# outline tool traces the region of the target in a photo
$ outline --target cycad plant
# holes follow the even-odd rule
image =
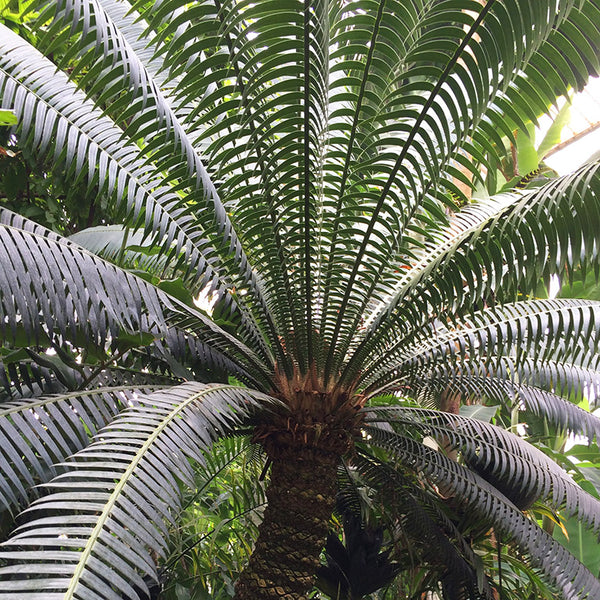
[[[496,167],[494,150],[540,116],[558,96],[580,89],[600,67],[600,3],[596,0],[136,0],[57,0],[30,3],[21,35],[0,27],[0,98],[18,118],[14,140],[52,165],[107,214],[104,225],[65,238],[5,209],[0,212],[0,296],[4,397],[0,410],[0,500],[6,540],[1,548],[0,599],[143,599],[165,558],[181,499],[214,439],[245,433],[265,451],[268,502],[250,560],[236,584],[235,599],[306,599],[313,585],[339,482],[358,477],[383,493],[387,521],[416,556],[425,556],[435,573],[430,588],[447,600],[497,598],[502,587],[497,572],[485,568],[470,544],[474,537],[491,530],[566,600],[600,597],[600,581],[538,525],[532,504],[600,531],[600,504],[545,454],[502,427],[460,413],[460,404],[487,404],[541,417],[550,425],[594,439],[600,431],[598,420],[575,404],[585,391],[592,399],[600,390],[597,351],[600,334],[600,305],[592,301],[535,299],[533,292],[551,276],[600,270],[600,174],[597,162],[539,188],[468,203],[460,191]]]

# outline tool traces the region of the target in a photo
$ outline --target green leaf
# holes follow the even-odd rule
[[[568,540],[557,526],[554,532],[554,537],[559,541],[579,560],[593,573],[600,576],[600,547],[598,544],[597,536],[585,528],[580,522],[573,518],[569,518],[564,524],[568,534]]]
[[[178,278],[160,281],[157,287],[162,290],[180,300],[185,304],[194,307],[194,299],[188,288],[182,278],[178,276]]]
[[[550,150],[560,143],[562,131],[569,122],[571,117],[571,103],[567,102],[559,111],[543,139],[537,149],[538,159],[541,162]]]
[[[17,116],[12,111],[4,109],[0,109],[0,126],[9,126],[16,125],[18,122]]]
[[[147,332],[136,332],[134,333],[121,330],[114,341],[114,345],[119,351],[124,352],[130,349],[148,346],[154,342],[157,338],[154,334]]]
[[[600,282],[596,281],[595,275],[592,273],[587,273],[585,281],[577,280],[573,281],[572,285],[565,283],[561,288],[558,294],[558,298],[579,298],[597,301],[600,301]]]
[[[538,153],[535,148],[535,129],[534,125],[530,123],[527,128],[527,132],[520,130],[517,135],[517,149],[518,171],[521,176],[524,176],[538,168],[539,160]]]
[[[5,365],[13,364],[14,363],[18,363],[29,358],[29,354],[27,353],[26,349],[22,348],[18,350],[14,350],[7,348],[2,347],[0,350],[0,354],[2,357],[2,363]]]
[[[75,389],[78,384],[78,380],[76,371],[62,360],[61,356],[35,352],[31,350],[27,350],[28,353],[35,362],[53,371],[60,382],[68,389]]]

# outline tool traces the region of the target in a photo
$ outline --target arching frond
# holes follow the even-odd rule
[[[103,346],[108,338],[115,340],[124,332],[140,336],[140,346],[144,335],[148,337],[146,344],[165,335],[168,309],[179,314],[200,338],[218,347],[217,338],[226,339],[250,358],[254,353],[214,324],[212,320],[144,281],[87,253],[75,244],[55,240],[50,236],[5,226],[0,229],[0,250],[5,265],[11,265],[8,276],[0,282],[2,315],[7,317],[0,326],[4,338],[15,344],[18,333],[32,344],[40,344],[40,336],[60,335],[68,338],[76,344],[84,337],[85,345],[92,343]],[[121,293],[122,288],[128,290],[127,296]]]
[[[454,318],[486,303],[514,301],[522,289],[532,289],[540,279],[554,273],[562,275],[566,269],[570,272],[579,264],[586,273],[597,254],[597,233],[599,172],[597,163],[591,163],[583,166],[572,174],[557,179],[536,190],[519,197],[506,196],[476,204],[459,213],[446,230],[433,238],[417,256],[418,262],[411,264],[397,281],[397,290],[388,303],[381,307],[365,333],[364,340],[347,370],[350,377],[367,352],[378,352],[384,357],[387,348],[406,334],[406,323],[420,324],[433,311]],[[561,234],[556,231],[556,221],[561,222]]]
[[[503,305],[475,312],[471,317],[447,326],[439,321],[420,330],[414,330],[409,338],[396,342],[390,349],[384,362],[374,362],[370,368],[365,370],[364,382],[371,390],[383,387],[415,371],[433,367],[443,361],[457,363],[462,360],[476,358],[493,366],[503,356],[510,356],[517,365],[523,359],[538,361],[569,359],[573,364],[588,369],[595,369],[597,365],[598,324],[597,315],[600,305],[592,301],[576,300],[532,300]],[[578,342],[581,335],[589,342],[584,349]]]
[[[395,530],[396,546],[405,546],[409,559],[409,566],[417,566],[419,561],[427,561],[434,574],[434,582],[441,581],[448,598],[460,598],[466,600],[487,600],[493,598],[492,592],[478,559],[463,534],[449,516],[446,507],[442,508],[439,504],[439,498],[423,487],[419,481],[389,464],[382,462],[362,450],[354,460],[363,480],[369,483],[379,494],[386,507],[385,518]]]
[[[198,291],[209,285],[223,294],[231,311],[247,312],[247,308],[237,304],[229,292],[234,286],[225,275],[225,268],[219,267],[218,251],[207,237],[209,223],[190,217],[190,205],[204,213],[199,198],[182,196],[176,186],[168,185],[157,168],[149,164],[135,143],[123,141],[123,131],[99,109],[49,61],[16,35],[0,24],[2,57],[0,64],[0,89],[5,104],[10,105],[19,117],[21,131],[42,154],[54,149],[54,161],[61,161],[74,178],[87,175],[89,185],[95,183],[137,222],[178,268],[182,269],[191,286]],[[227,215],[219,200],[218,231],[224,230],[226,241],[216,245],[225,245],[226,262],[240,265],[243,279],[238,285],[245,287],[248,281],[259,308],[266,309],[259,287],[229,224]],[[245,325],[257,343],[264,343],[254,320],[257,316],[244,318]]]
[[[369,428],[372,436],[370,443],[386,447],[406,466],[425,475],[444,488],[446,494],[452,494],[477,521],[488,526],[493,526],[504,535],[508,536],[530,557],[532,562],[561,592],[564,598],[583,599],[600,594],[600,581],[559,543],[520,511],[502,494],[480,476],[437,451],[411,438]]]
[[[365,216],[360,227],[348,231],[348,243],[354,247],[363,239],[350,268],[339,267],[340,279],[333,285],[345,291],[339,299],[341,310],[337,311],[338,299],[330,303],[333,327],[333,343],[341,334],[347,341],[340,348],[338,362],[342,360],[371,297],[386,297],[396,277],[385,278],[391,268],[398,268],[397,251],[404,260],[411,252],[400,245],[399,235],[405,235],[408,223],[418,231],[421,224],[426,227],[436,220],[444,222],[439,203],[441,192],[433,190],[458,145],[482,122],[495,122],[492,98],[511,85],[518,73],[512,66],[534,58],[553,28],[559,29],[568,18],[575,4],[538,4],[535,11],[522,11],[515,3],[491,2],[481,6],[430,5],[433,14],[430,28],[423,27],[424,34],[407,53],[404,69],[397,75],[398,89],[391,92],[389,112],[384,113],[381,139],[373,143],[377,157],[355,173],[374,173],[373,180],[356,183],[374,191],[360,193],[361,198],[369,197],[368,210],[364,200],[360,208]],[[531,27],[542,13],[548,15],[543,27]],[[456,106],[466,107],[466,118],[457,117]],[[422,79],[412,81],[412,68]],[[510,132],[510,125],[500,118],[500,124]],[[433,201],[425,203],[431,187]],[[387,132],[396,134],[395,138],[385,139]],[[348,216],[357,209],[350,204]],[[455,23],[456,30],[449,29],[449,22]],[[502,22],[510,23],[510,28],[503,27]],[[412,62],[411,49],[416,54]],[[496,43],[499,35],[503,44]],[[430,22],[425,15],[423,22]]]
[[[137,398],[137,403],[100,432],[92,444],[72,457],[67,463],[69,470],[53,479],[47,486],[49,493],[34,503],[23,515],[26,521],[2,546],[0,557],[12,564],[0,568],[4,592],[19,595],[24,599],[39,597],[39,589],[48,597],[76,598],[93,593],[98,599],[139,598],[136,589],[147,590],[143,575],[157,576],[152,556],[165,554],[167,525],[180,497],[179,481],[190,486],[193,482],[189,458],[203,463],[202,450],[207,449],[218,434],[236,426],[253,410],[274,402],[267,397],[230,386],[185,385]],[[58,556],[61,560],[59,567],[55,562]]]
[[[0,512],[8,509],[13,511],[37,492],[35,486],[44,483],[57,474],[57,469],[53,466],[87,445],[97,430],[107,425],[122,410],[130,405],[135,397],[144,391],[138,387],[104,388],[8,402],[0,404]]]
[[[5,105],[10,106],[19,116],[21,131],[25,137],[32,136],[32,142],[42,152],[53,150],[55,160],[62,159],[73,176],[77,177],[86,165],[88,181],[98,181],[100,189],[115,197],[118,205],[125,199],[127,210],[136,219],[142,214],[146,227],[154,229],[157,242],[168,248],[175,242],[174,251],[176,258],[183,252],[187,268],[195,269],[194,277],[203,286],[215,276],[211,264],[216,258],[208,247],[203,228],[190,229],[182,207],[176,210],[182,201],[180,196],[158,179],[154,169],[146,164],[137,147],[124,141],[122,130],[98,109],[48,60],[20,38],[2,26],[2,59],[0,63],[0,87]]]
[[[447,227],[431,233],[429,240],[425,240],[420,250],[415,249],[416,260],[401,271],[394,284],[395,290],[392,296],[383,299],[372,309],[359,335],[362,340],[345,370],[351,376],[354,372],[353,365],[360,364],[364,357],[383,339],[390,339],[403,333],[404,322],[397,317],[399,312],[411,311],[411,323],[419,323],[427,313],[422,311],[423,306],[419,306],[408,300],[413,294],[422,301],[427,301],[427,295],[413,292],[428,278],[435,275],[437,269],[441,268],[464,242],[472,237],[476,239],[484,225],[495,218],[514,202],[514,198],[507,194],[467,206],[453,217]]]
[[[474,360],[461,361],[458,365],[440,364],[433,368],[410,374],[396,384],[397,393],[417,398],[431,392],[438,398],[443,393],[457,393],[463,398],[479,401],[483,399],[492,404],[501,404],[511,409],[521,406],[525,410],[544,418],[550,423],[570,433],[580,434],[600,442],[600,418],[574,404],[586,394],[590,394],[592,409],[596,406],[594,398],[600,381],[600,373],[569,364],[561,364],[554,361],[527,361],[517,364],[505,356],[497,364],[492,365]]]
[[[486,422],[440,411],[405,407],[373,409],[366,420],[374,422],[376,429],[378,421],[390,424],[403,436],[418,432],[424,437],[429,436],[452,448],[460,450],[462,459],[471,470],[481,474],[506,496],[513,499],[531,497],[547,500],[556,508],[564,507],[568,517],[576,514],[590,528],[596,531],[600,530],[600,502],[581,489],[564,470],[542,452],[514,434]]]

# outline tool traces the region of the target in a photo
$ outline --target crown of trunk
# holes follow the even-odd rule
[[[299,448],[341,456],[352,448],[354,437],[358,432],[362,418],[360,412],[364,402],[363,396],[355,392],[354,386],[341,388],[334,385],[324,386],[321,379],[312,368],[307,374],[301,374],[296,371],[291,379],[276,373],[273,394],[285,404],[289,410],[275,415],[269,422],[259,425],[255,431],[254,440],[261,443],[271,458],[296,452]]]

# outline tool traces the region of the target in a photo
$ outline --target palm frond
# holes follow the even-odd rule
[[[172,518],[172,509],[178,506],[181,492],[179,482],[193,486],[193,471],[188,459],[203,462],[202,450],[206,450],[217,436],[239,424],[251,411],[274,402],[265,396],[230,386],[209,386],[187,384],[137,398],[137,404],[123,413],[99,434],[92,444],[72,457],[67,463],[69,470],[48,483],[49,494],[35,502],[22,516],[28,520],[2,546],[0,558],[17,564],[0,567],[4,593],[19,594],[23,600],[39,597],[40,590],[48,597],[76,598],[91,595],[108,600],[139,597],[135,587],[148,591],[142,576],[156,577],[153,555],[165,557],[167,525]]]
[[[128,386],[81,391],[0,403],[0,436],[2,440],[0,454],[0,511],[22,508],[26,501],[37,494],[36,486],[47,481],[58,473],[54,464],[64,461],[67,457],[88,445],[90,439],[98,430],[106,425],[122,410],[132,403],[133,399],[145,390],[136,387]]]
[[[170,78],[164,68],[163,61],[158,57],[154,55],[154,51],[144,35],[148,25],[140,15],[127,0],[101,0],[100,4],[107,17],[114,24],[118,24],[119,35],[124,43],[130,47],[132,51],[153,80],[157,81],[170,104],[177,104],[175,96],[175,85],[177,81]],[[178,105],[174,108],[177,112]],[[122,42],[121,48],[125,47]],[[65,19],[66,14],[62,13]]]
[[[546,419],[550,423],[570,433],[580,434],[600,442],[600,418],[575,404],[587,393],[593,398],[600,381],[600,373],[572,365],[559,364],[553,361],[527,361],[519,365],[505,356],[499,363],[492,365],[472,360],[461,361],[458,365],[441,364],[431,369],[426,368],[421,372],[410,375],[397,384],[397,392],[417,399],[430,393],[439,398],[442,393],[458,393],[463,399],[479,402],[483,399],[488,403],[499,403],[511,409],[519,406],[524,410]],[[596,403],[592,398],[591,405],[595,409]]]
[[[232,375],[251,387],[258,388],[264,385],[256,375],[253,369],[243,367],[232,360],[229,353],[219,351],[209,344],[203,342],[195,336],[191,335],[181,328],[173,327],[168,329],[164,340],[156,340],[155,346],[168,362],[167,353],[176,360],[189,367],[195,375],[196,380],[210,382],[227,381],[228,376]]]
[[[399,530],[394,533],[397,545],[405,546],[411,563],[418,561],[426,561],[430,568],[442,582],[449,598],[463,598],[467,600],[492,599],[493,595],[478,558],[460,530],[447,514],[447,509],[441,507],[437,497],[414,478],[389,464],[380,461],[362,450],[354,460],[363,480],[377,490],[386,506],[385,516],[391,527]],[[411,556],[414,551],[418,556]]]
[[[491,161],[487,166],[490,170],[495,168],[499,161],[498,150],[504,146],[502,142],[494,148],[493,143],[498,144],[502,137],[512,141],[516,129],[526,130],[526,123],[530,122],[537,125],[539,117],[547,112],[548,107],[553,104],[560,95],[568,96],[570,89],[580,91],[591,76],[597,76],[600,66],[599,60],[600,50],[597,42],[599,30],[597,21],[589,18],[598,12],[598,3],[594,1],[567,5],[554,23],[550,13],[539,30],[545,39],[542,43],[531,43],[536,34],[522,28],[517,12],[529,11],[534,18],[540,18],[546,8],[538,4],[534,8],[518,6],[516,2],[509,2],[499,5],[495,32],[500,33],[500,27],[512,26],[523,35],[515,37],[516,48],[515,57],[524,56],[526,62],[517,67],[518,61],[514,63],[516,76],[507,86],[503,85],[496,95],[492,108],[473,135],[474,146],[470,148],[479,160],[487,154]],[[466,57],[470,73],[474,65],[470,57]]]
[[[364,309],[372,299],[387,295],[394,278],[386,282],[385,274],[399,263],[395,262],[398,250],[407,254],[407,248],[400,246],[399,236],[405,233],[406,224],[412,220],[417,228],[422,215],[424,225],[445,220],[439,206],[440,192],[433,192],[433,202],[423,204],[431,183],[435,185],[455,151],[456,146],[488,117],[493,106],[489,96],[509,87],[517,74],[512,65],[528,59],[543,43],[553,27],[559,28],[570,13],[574,3],[550,3],[538,6],[552,16],[557,9],[557,18],[543,27],[531,26],[541,14],[507,7],[503,1],[477,6],[473,2],[469,9],[452,5],[444,16],[436,5],[431,28],[420,42],[415,42],[416,65],[410,62],[410,51],[404,73],[398,74],[398,82],[408,82],[403,90],[401,85],[390,94],[392,110],[385,114],[390,132],[397,132],[399,139],[385,139],[386,127],[378,146],[377,171],[384,174],[381,182],[365,180],[365,186],[373,187],[372,206],[367,211],[363,201],[361,209],[366,216],[359,230],[349,234],[354,237],[353,246],[362,239],[359,251],[353,259],[351,269],[339,269],[344,278],[335,283],[335,288],[345,290],[341,298],[332,303],[332,348],[338,336],[346,340],[339,348],[339,363],[344,357],[352,334],[359,324]],[[454,119],[455,106],[468,106],[468,119]],[[467,85],[473,72],[483,79],[473,86]],[[422,77],[416,82],[411,82],[411,67]],[[499,24],[505,16],[513,27],[506,29]],[[357,173],[369,172],[375,166],[367,163]],[[458,23],[455,31],[448,30],[448,22]],[[357,282],[355,298],[352,291],[355,278]],[[419,61],[427,59],[427,70]],[[502,36],[503,44],[497,44],[498,35]],[[348,319],[344,313],[346,304],[349,308]],[[409,190],[406,182],[410,182],[415,188]],[[452,133],[446,125],[452,122]],[[402,223],[395,222],[401,214]],[[337,311],[338,301],[343,310]],[[522,35],[528,40],[523,44]]]
[[[182,313],[185,314],[184,305],[194,307],[194,299],[184,281],[168,268],[166,259],[139,230],[130,231],[127,227],[114,225],[88,228],[70,236],[69,240],[82,246],[94,254],[135,273],[182,302]],[[216,373],[224,373],[224,364],[234,374],[244,381],[250,381],[252,378],[221,353],[197,340],[192,340],[187,336],[188,348],[182,352],[185,345],[180,341],[186,336],[181,329],[171,328],[165,338],[170,350],[178,360],[185,355]],[[237,328],[237,333],[243,336],[254,329],[248,322],[247,315],[236,315],[240,321],[241,327]],[[210,300],[219,307],[227,304],[222,295],[215,292]],[[264,340],[257,340],[263,356],[271,356],[264,344]],[[253,386],[258,385],[254,379]],[[233,321],[225,322],[232,325]]]
[[[506,196],[496,199],[490,204],[486,201],[469,207],[456,216],[441,237],[441,247],[435,237],[418,256],[419,262],[408,267],[404,276],[399,279],[397,290],[385,308],[379,308],[379,313],[367,329],[348,376],[355,372],[355,366],[366,352],[381,352],[406,332],[405,323],[423,323],[423,316],[434,311],[440,315],[472,312],[476,304],[515,301],[521,289],[532,289],[540,279],[554,273],[562,276],[580,265],[584,273],[592,267],[598,243],[596,225],[600,211],[598,207],[599,164],[592,163],[583,166],[570,175],[558,178],[535,191],[512,197]],[[556,231],[556,222],[561,222],[560,232]]]
[[[193,306],[193,299],[183,281],[167,270],[165,258],[150,244],[141,231],[131,231],[125,227],[113,225],[88,228],[70,236],[69,240],[81,245],[94,254],[130,270],[146,278],[160,289],[166,290],[188,306]],[[189,336],[182,328],[170,327],[162,340],[155,340],[154,345],[165,359],[170,363],[169,354],[174,359],[193,366],[201,374],[195,377],[201,381],[220,381],[227,378],[227,374],[235,375],[241,381],[248,383],[253,387],[261,387],[259,382],[227,356],[196,338]],[[206,377],[212,373],[212,378]]]
[[[374,422],[377,429],[377,422],[389,423],[402,435],[419,432],[423,437],[429,436],[460,451],[462,458],[470,469],[481,474],[507,497],[513,500],[527,496],[547,500],[556,508],[563,508],[568,516],[577,515],[588,527],[596,531],[600,530],[600,502],[579,487],[566,472],[542,452],[516,435],[486,422],[440,411],[405,407],[372,408],[366,422]]]
[[[415,249],[416,255],[415,261],[400,270],[400,275],[396,278],[393,293],[379,302],[373,307],[355,341],[362,340],[346,367],[345,375],[351,377],[354,373],[354,364],[360,364],[365,355],[374,350],[382,341],[396,336],[404,330],[404,320],[399,318],[399,312],[406,319],[406,311],[410,311],[410,323],[419,323],[423,318],[422,306],[417,302],[407,301],[412,295],[424,302],[428,297],[419,292],[413,293],[426,280],[435,274],[463,244],[465,240],[476,239],[479,233],[486,223],[497,218],[514,200],[513,196],[506,194],[469,205],[452,217],[447,227],[431,233],[429,240],[425,240],[420,250]]]
[[[8,29],[2,26],[1,33],[0,89],[6,106],[10,106],[18,116],[22,133],[42,153],[53,150],[54,161],[63,160],[67,169],[76,179],[87,162],[89,182],[97,181],[100,189],[115,197],[118,206],[123,200],[135,220],[142,214],[146,225],[166,251],[175,242],[172,254],[182,265],[182,253],[196,283],[201,288],[215,276],[211,265],[216,257],[208,247],[203,229],[189,229],[185,212],[180,208],[181,198],[158,178],[153,168],[147,165],[134,145],[123,141],[123,132],[60,72],[56,73],[56,66]]]
[[[545,361],[537,361],[526,359],[520,361],[518,365],[507,356],[500,361],[503,378],[509,379],[508,373],[510,369],[515,374],[521,382],[547,390],[553,390],[557,393],[573,400],[579,400],[588,389],[590,395],[595,394],[600,385],[600,373],[595,370],[586,368],[564,361],[549,360]],[[596,402],[591,398],[592,406],[596,407]]]
[[[0,363],[0,384],[3,389],[0,393],[0,402],[23,397],[29,397],[45,393],[55,393],[63,390],[63,385],[55,376],[52,370],[35,362],[29,357],[25,357],[24,353],[19,350],[3,348],[3,359]]]
[[[424,205],[444,221],[439,199],[428,195],[429,186],[424,180],[425,173],[434,182],[438,179],[441,165],[450,150],[442,123],[447,119],[443,96],[439,93],[448,83],[458,66],[461,55],[474,44],[473,36],[483,25],[485,15],[491,10],[494,3],[489,3],[483,7],[477,7],[477,17],[470,16],[468,25],[463,29],[464,10],[451,7],[444,16],[445,23],[458,23],[451,32],[434,29],[416,41],[408,53],[400,81],[407,80],[410,93],[401,95],[393,84],[389,93],[390,103],[380,119],[378,126],[367,145],[378,158],[357,164],[357,173],[373,173],[364,183],[368,205],[363,201],[361,208],[364,215],[364,232],[350,231],[361,242],[350,267],[343,272],[344,285],[338,280],[334,287],[345,290],[331,320],[331,348],[337,348],[337,340],[342,337],[343,342],[338,350],[337,363],[344,358],[351,332],[356,329],[362,312],[377,288],[383,271],[388,269],[400,249],[400,242],[406,226]],[[438,76],[435,84],[426,78],[419,83],[411,81],[414,72],[422,75],[423,59]],[[438,52],[425,50],[436,35],[443,35],[444,41],[439,40],[442,51]],[[333,247],[329,261],[335,261],[338,249]],[[330,369],[335,358],[331,351],[328,360]],[[366,277],[357,278],[360,270],[365,270]],[[454,133],[460,138],[464,133],[459,130]],[[408,188],[405,181],[411,181],[412,189]],[[391,126],[391,118],[396,118],[396,122]]]
[[[43,233],[35,233],[5,225],[0,230],[0,251],[3,263],[12,266],[1,283],[2,293],[0,304],[3,316],[7,316],[0,326],[1,335],[12,344],[28,342],[39,346],[42,339],[58,335],[69,338],[75,344],[103,346],[109,338],[113,340],[127,332],[139,336],[141,346],[145,335],[147,344],[165,335],[168,309],[178,314],[177,319],[186,321],[198,336],[218,348],[217,338],[227,339],[248,357],[255,355],[252,351],[214,324],[212,320],[137,277],[93,256],[71,242],[65,243]],[[249,359],[259,371],[264,370],[254,358]],[[130,290],[126,296],[120,292],[124,289]]]
[[[193,218],[190,213],[190,203],[199,208],[200,198],[186,198],[177,192],[177,188],[166,183],[162,174],[143,157],[138,146],[123,140],[123,131],[99,109],[47,59],[19,37],[5,28],[1,30],[0,90],[4,101],[19,117],[21,133],[42,153],[54,149],[54,162],[64,162],[66,170],[75,178],[85,175],[83,163],[87,163],[88,185],[98,184],[100,191],[114,198],[117,208],[124,206],[131,219],[144,229],[153,241],[184,275],[196,293],[208,286],[219,291],[232,312],[241,311],[246,328],[257,344],[265,345],[254,319],[261,316],[251,317],[239,293],[236,301],[229,292],[236,287],[223,275],[226,271],[213,244],[207,237],[207,223]],[[251,297],[258,298],[256,305],[273,331],[274,326],[262,299],[260,289],[231,228],[225,209],[220,207],[219,228],[226,241],[217,243],[217,247],[226,246],[222,251],[228,265],[240,265],[243,280],[237,286],[242,289],[250,282]],[[228,273],[233,274],[237,268],[230,268]]]
[[[413,332],[410,337],[394,344],[388,351],[383,363],[374,361],[365,371],[364,382],[369,392],[382,389],[412,372],[433,367],[441,362],[446,361],[456,364],[467,359],[477,358],[493,366],[503,356],[510,356],[517,365],[521,359],[545,361],[568,358],[572,364],[588,369],[596,369],[598,362],[596,350],[598,342],[598,323],[597,314],[600,304],[592,301],[576,300],[532,300],[503,305],[478,311],[468,318],[451,326],[438,322]],[[582,349],[578,343],[582,335],[590,344]]]
[[[406,466],[425,475],[444,488],[446,494],[452,494],[473,517],[483,524],[493,527],[503,535],[510,537],[531,559],[532,563],[559,589],[565,598],[581,600],[600,594],[600,582],[592,573],[547,533],[515,507],[513,503],[480,476],[437,451],[422,444],[414,439],[385,431],[369,428],[371,435],[370,444],[383,446],[395,455]]]
[[[57,45],[69,41],[69,49],[62,59],[66,65],[76,56],[78,66],[75,74],[85,66],[85,72],[78,83],[100,105],[108,104],[108,111],[114,114],[125,113],[133,117],[128,118],[127,133],[130,138],[149,137],[146,151],[150,152],[155,162],[161,163],[161,170],[169,171],[169,178],[186,180],[196,176],[196,187],[202,194],[194,196],[200,210],[209,211],[214,215],[215,224],[224,234],[224,245],[236,248],[236,255],[241,252],[230,222],[213,183],[190,139],[171,107],[170,103],[116,23],[98,0],[78,0],[74,2],[46,2],[46,9],[39,17],[41,21],[51,20],[40,43],[46,54],[51,53]],[[177,172],[183,166],[187,167],[187,174]]]
[[[144,153],[150,156],[155,164],[160,165],[163,186],[167,181],[192,182],[194,208],[204,213],[202,227],[222,235],[220,241],[213,235],[213,242],[232,265],[237,261],[243,278],[253,279],[253,275],[214,184],[184,127],[171,107],[171,101],[163,92],[116,23],[98,0],[79,0],[75,2],[49,2],[39,18],[43,22],[52,17],[39,46],[48,54],[58,45],[66,43],[64,32],[68,32],[69,49],[62,59],[66,66],[77,56],[77,68],[73,75],[86,68],[77,84],[101,106],[105,106],[117,122],[127,122],[125,133],[132,141],[145,137]],[[178,212],[186,213],[183,202],[179,210],[174,206],[169,207],[170,216],[178,217]],[[260,288],[253,284],[252,291],[260,297]],[[207,272],[208,281],[212,276]],[[137,23],[138,32],[141,24]]]
[[[188,103],[196,102],[198,84],[213,86],[189,116],[194,128],[205,128],[199,142],[207,141],[208,164],[218,165],[215,176],[232,209],[251,260],[263,265],[262,283],[287,347],[302,353],[311,329],[302,322],[311,319],[311,311],[298,309],[298,297],[310,305],[312,294],[306,295],[313,276],[311,267],[298,269],[297,254],[306,255],[318,241],[307,229],[318,214],[312,203],[312,192],[318,193],[320,141],[325,115],[327,61],[323,56],[328,44],[327,11],[323,2],[290,2],[275,8],[269,3],[214,3],[208,0],[190,7],[173,0],[146,15],[150,31],[159,28],[164,14],[176,14],[180,17],[165,25],[159,36],[165,43],[158,50],[176,78],[186,69],[180,92]],[[280,209],[287,204],[290,212],[281,220]],[[307,148],[310,156],[304,161],[302,150]],[[290,29],[299,35],[290,37]],[[288,335],[292,327],[296,335]],[[306,24],[307,36],[302,34]]]

